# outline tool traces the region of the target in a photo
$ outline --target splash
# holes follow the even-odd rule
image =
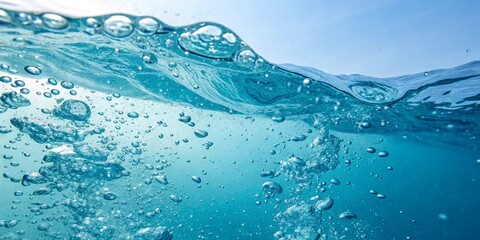
[[[359,75],[331,75],[316,69],[288,64],[276,65],[269,63],[256,53],[231,30],[219,24],[207,22],[181,27],[172,27],[154,18],[123,15],[110,15],[93,18],[73,19],[53,14],[38,14],[2,11],[2,37],[7,41],[13,40],[13,47],[4,49],[1,56],[6,59],[16,56],[17,50],[28,50],[31,54],[15,61],[26,66],[35,64],[45,69],[46,73],[66,79],[89,88],[130,96],[169,102],[179,102],[201,108],[278,117],[298,118],[310,114],[318,114],[337,129],[345,131],[365,119],[375,123],[373,129],[389,130],[381,120],[398,118],[402,112],[416,112],[411,115],[401,115],[395,125],[395,131],[406,131],[436,129],[445,129],[451,123],[454,127],[447,130],[472,138],[479,129],[477,122],[480,69],[480,61],[472,62],[452,69],[438,70],[392,78],[377,78]],[[40,61],[30,56],[39,56],[43,59],[55,59],[55,61]],[[52,46],[48,52],[43,51],[43,46]]]
[[[268,229],[276,239],[342,239],[351,236],[329,228],[325,221],[332,219],[331,209],[338,204],[331,196],[322,196],[327,190],[327,182],[319,180],[340,166],[341,148],[350,159],[345,160],[347,168],[355,157],[349,155],[347,145],[331,131],[410,134],[444,131],[476,143],[479,127],[480,61],[472,62],[455,68],[384,79],[358,75],[333,75],[311,68],[287,64],[275,65],[262,58],[231,30],[219,24],[206,22],[180,27],[170,26],[154,18],[118,14],[86,18],[70,18],[52,13],[34,13],[0,10],[0,42],[9,43],[0,50],[2,94],[0,98],[0,112],[4,126],[0,126],[2,136],[18,135],[10,143],[21,142],[24,135],[33,141],[24,144],[46,147],[36,153],[42,159],[18,177],[4,173],[4,178],[31,190],[31,198],[52,197],[52,204],[31,202],[30,211],[39,215],[54,210],[65,214],[67,208],[71,216],[49,217],[36,226],[44,238],[103,239],[147,239],[170,240],[183,228],[183,223],[196,220],[203,205],[191,203],[198,193],[187,189],[188,184],[169,174],[184,160],[188,163],[205,160],[201,166],[223,160],[208,159],[206,153],[200,160],[198,146],[181,149],[190,142],[202,141],[201,150],[210,151],[218,145],[226,147],[226,137],[213,143],[216,134],[204,120],[218,113],[232,113],[236,116],[251,115],[260,119],[269,118],[273,124],[285,124],[290,120],[301,120],[314,129],[279,140],[274,147],[292,145],[297,149],[283,152],[277,165],[262,169],[260,177],[271,179],[258,185],[256,206],[273,204],[275,226]],[[199,239],[218,238],[217,232],[232,232],[227,229],[208,230],[213,217],[187,229]],[[367,238],[354,211],[343,209],[337,219],[356,222],[357,238]],[[157,106],[168,108],[183,107],[182,112],[168,121],[160,120],[159,113],[168,111]],[[209,187],[210,181],[188,173],[188,182],[198,189]],[[179,224],[176,206],[189,203],[193,212]],[[16,219],[0,220],[0,226],[10,229],[24,223]],[[251,234],[259,229],[248,229],[239,239],[260,237]],[[0,238],[13,239],[26,233],[5,233]],[[67,236],[63,230],[54,221],[69,224]],[[378,158],[388,158],[389,151],[378,151]],[[385,199],[387,195],[371,190],[378,199]],[[331,187],[340,185],[340,179],[331,178]],[[144,100],[163,104],[149,106]],[[23,191],[14,191],[17,198],[23,196]],[[149,134],[158,130],[157,136],[152,140]],[[366,152],[373,154],[377,150],[371,146]],[[164,143],[167,138],[174,143],[174,147]],[[255,122],[255,117],[246,117],[245,121]],[[157,221],[165,210],[169,215]],[[12,161],[9,166],[16,167],[21,164]],[[206,170],[202,169],[203,178],[208,179]],[[164,135],[167,127],[175,131]],[[176,138],[187,131],[188,137]],[[14,156],[4,155],[4,159],[11,160]],[[265,128],[273,132],[277,126]],[[278,151],[270,150],[270,155],[276,155]],[[218,189],[225,189],[221,182]],[[212,112],[208,117],[204,112]]]

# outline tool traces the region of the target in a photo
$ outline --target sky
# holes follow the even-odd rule
[[[434,69],[449,68],[480,59],[480,1],[468,0],[334,0],[301,0],[297,1],[277,0],[245,0],[241,1],[225,0],[185,0],[181,1],[149,0],[128,1],[124,0],[74,0],[70,1],[52,0],[35,1],[0,0],[0,7],[21,10],[49,11],[77,17],[114,13],[123,13],[154,16],[166,23],[176,26],[185,25],[205,21],[217,22],[233,30],[258,53],[270,62],[277,63],[288,63],[313,67],[329,73],[338,74],[351,74],[355,73],[379,77],[388,77],[428,71]]]

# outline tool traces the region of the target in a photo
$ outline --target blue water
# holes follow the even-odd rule
[[[262,58],[231,30],[219,24],[206,22],[182,27],[171,27],[154,18],[118,15],[73,19],[54,14],[35,14],[0,10],[0,126],[1,156],[0,239],[300,239],[475,239],[480,228],[479,190],[480,156],[478,135],[480,131],[480,60],[449,69],[435,70],[392,78],[378,78],[359,75],[332,75],[316,69],[288,64],[275,65]]]

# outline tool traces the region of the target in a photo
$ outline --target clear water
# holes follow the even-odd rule
[[[259,56],[230,29],[215,23],[202,23],[181,27],[169,26],[156,19],[122,15],[111,15],[92,18],[72,19],[53,14],[34,14],[0,10],[0,64],[1,69],[0,124],[1,158],[0,239],[354,239],[474,239],[480,229],[479,166],[480,62],[470,62],[458,67],[385,79],[356,75],[334,76],[315,69],[290,65],[273,65]]]

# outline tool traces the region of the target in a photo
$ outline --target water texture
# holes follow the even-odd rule
[[[478,203],[480,164],[478,147],[480,130],[480,60],[452,68],[437,70],[391,78],[380,78],[358,75],[332,75],[316,69],[288,64],[272,64],[260,56],[233,31],[217,23],[206,22],[180,27],[170,26],[154,18],[119,14],[75,19],[52,13],[17,12],[0,9],[0,130],[2,175],[0,205],[0,239],[300,239],[472,239],[480,227]]]

